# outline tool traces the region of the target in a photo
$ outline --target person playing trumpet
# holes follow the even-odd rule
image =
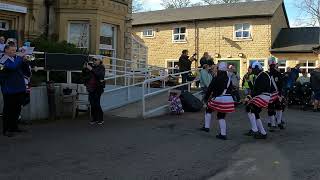
[[[26,89],[22,67],[25,60],[21,57],[16,55],[16,46],[12,44],[7,44],[4,49],[4,54],[0,56],[0,63],[3,68],[0,73],[0,81],[1,89],[3,97],[3,135],[8,137],[12,137],[18,132],[23,132],[18,126],[18,119],[21,112],[21,108],[25,95]]]

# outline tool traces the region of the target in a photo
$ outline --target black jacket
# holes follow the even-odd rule
[[[216,77],[212,80],[209,86],[206,94],[204,98],[205,103],[206,102],[209,100],[210,96],[215,97],[221,96],[224,91],[227,87],[228,82],[229,80],[229,76],[228,78],[227,72],[223,71],[218,71],[218,73]],[[230,84],[227,90],[226,94],[231,94],[232,90],[232,82],[230,79]]]
[[[100,82],[103,80],[104,80],[105,74],[105,67],[102,65],[96,65],[98,66],[93,66],[93,68],[90,72],[87,68],[83,69],[83,71],[84,83],[87,88],[88,91],[91,92],[98,89],[102,89],[100,88],[102,87]]]
[[[320,70],[314,70],[311,74],[310,80],[312,88],[314,91],[320,91]]]
[[[283,79],[284,79],[282,74],[278,71],[274,70],[271,69],[269,73],[270,77],[273,77],[277,87],[277,89],[279,93],[279,95],[281,95],[283,86]],[[273,84],[272,82],[271,84],[271,93],[276,91],[276,89]]]
[[[254,83],[253,92],[252,90],[251,96],[254,97],[260,95],[264,93],[270,93],[271,91],[270,79],[267,73],[265,72],[261,72],[256,78],[255,82]]]
[[[180,72],[189,71],[191,70],[191,67],[192,61],[189,60],[189,56],[183,54],[183,55],[180,56],[179,61],[179,70]]]

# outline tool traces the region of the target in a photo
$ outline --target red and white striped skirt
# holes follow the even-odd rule
[[[262,94],[254,97],[249,101],[249,104],[253,104],[260,108],[267,108],[271,98],[270,95],[271,94],[265,93]]]
[[[211,99],[208,103],[208,108],[213,109],[211,110],[223,113],[230,113],[235,112],[235,108],[234,101],[232,97],[233,96],[227,95],[222,95],[224,96],[219,96]]]
[[[279,93],[280,92],[276,91],[271,94],[271,98],[269,103],[271,103],[275,102],[280,98]]]

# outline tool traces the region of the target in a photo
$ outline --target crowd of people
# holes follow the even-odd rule
[[[300,70],[299,64],[292,68],[288,68],[285,73],[281,73],[278,68],[275,58],[268,58],[269,69],[265,72],[263,66],[258,61],[254,62],[249,66],[248,71],[242,78],[242,87],[244,98],[241,98],[240,87],[240,78],[235,66],[222,62],[216,64],[206,51],[200,60],[200,71],[199,75],[200,85],[203,95],[203,100],[206,105],[206,109],[204,119],[204,126],[200,129],[206,132],[210,131],[212,115],[216,111],[216,117],[219,122],[220,132],[216,137],[223,140],[227,139],[226,117],[228,113],[233,113],[238,104],[245,104],[247,114],[250,124],[250,130],[244,135],[251,136],[257,139],[267,139],[267,132],[263,125],[260,114],[263,109],[267,109],[268,114],[267,121],[270,133],[274,131],[278,128],[281,130],[285,129],[284,125],[283,114],[286,103],[286,98],[288,89],[292,88],[293,84],[298,83],[303,84],[310,83],[313,93],[313,111],[320,111],[320,64],[311,74],[309,78],[307,70]],[[188,64],[188,68],[183,68],[179,71],[189,71],[191,68],[191,63],[196,60],[193,55],[189,60],[188,53],[185,49],[182,55]],[[184,66],[183,61],[179,61],[179,65]],[[298,76],[301,72],[302,76]]]

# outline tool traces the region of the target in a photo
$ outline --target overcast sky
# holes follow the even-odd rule
[[[295,3],[298,1],[296,0],[285,0],[285,5],[291,26],[299,26],[299,22],[298,19],[301,18],[299,12],[300,11],[296,8]],[[145,10],[149,11],[150,10],[159,10],[164,8],[161,5],[161,0],[142,0],[144,5]],[[195,3],[195,2],[199,2],[201,0],[190,0]]]

